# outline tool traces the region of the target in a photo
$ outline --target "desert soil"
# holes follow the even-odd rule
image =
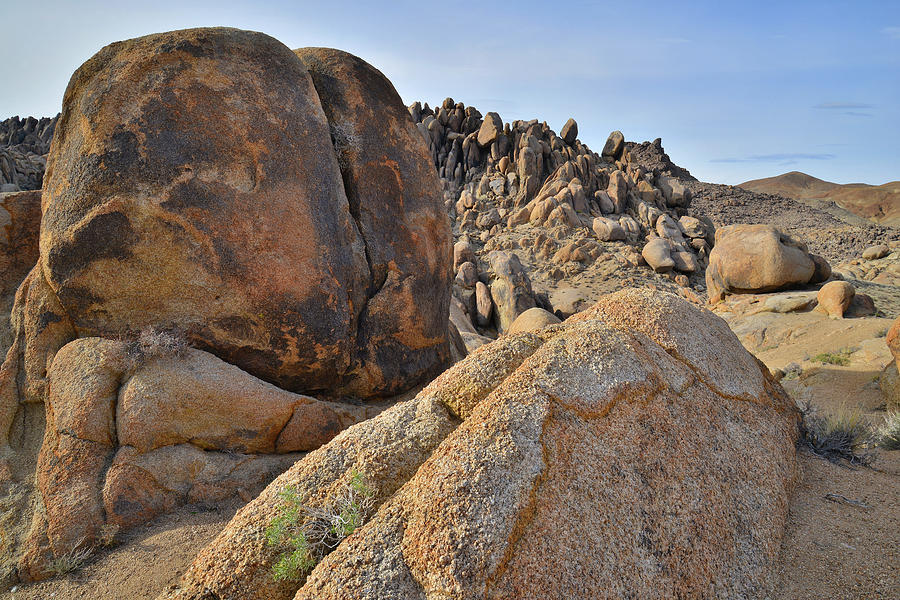
[[[125,533],[115,547],[100,551],[80,570],[58,578],[30,585],[19,586],[17,590],[0,595],[1,600],[153,600],[165,588],[174,584],[190,564],[196,553],[221,531],[240,506],[237,502],[218,505],[189,505],[148,524]]]

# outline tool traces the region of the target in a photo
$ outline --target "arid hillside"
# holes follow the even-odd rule
[[[758,193],[776,194],[817,205],[832,203],[854,214],[880,224],[891,226],[900,226],[900,181],[889,182],[878,186],[856,183],[842,185],[822,180],[800,172],[795,171],[776,176],[742,183],[739,187]]]

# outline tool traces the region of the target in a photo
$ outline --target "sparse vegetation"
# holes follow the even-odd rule
[[[850,362],[850,354],[851,356],[856,349],[848,348],[844,348],[835,353],[821,353],[816,355],[812,360],[819,363],[843,366],[847,366]]]
[[[885,338],[888,332],[888,328],[883,328],[876,332],[876,337],[879,338]]]
[[[136,369],[146,361],[156,357],[177,356],[183,356],[189,348],[186,338],[179,332],[149,327],[144,329],[134,338],[127,342],[127,357],[130,369]]]
[[[298,581],[311,571],[319,561],[365,522],[374,507],[374,492],[365,483],[361,474],[355,470],[336,498],[324,508],[314,508],[307,505],[291,485],[280,492],[281,503],[278,507],[278,515],[272,519],[265,531],[267,544],[279,548],[280,554],[272,570],[275,581]]]
[[[889,450],[900,450],[900,411],[893,411],[886,414],[884,422],[877,432],[878,445]]]
[[[48,569],[56,576],[62,576],[80,569],[86,563],[93,553],[93,548],[84,544],[84,539],[68,552],[56,558],[48,563]]]
[[[836,463],[842,460],[853,465],[867,466],[875,459],[867,448],[872,439],[872,431],[859,412],[844,408],[833,414],[821,415],[808,402],[801,407],[802,417],[800,442],[816,455]]]

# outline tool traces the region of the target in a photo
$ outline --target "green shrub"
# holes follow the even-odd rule
[[[848,348],[844,348],[835,353],[820,353],[813,358],[813,361],[832,365],[845,366],[849,365],[850,361],[849,357],[854,351],[854,349]]]
[[[313,569],[318,562],[342,541],[360,527],[371,514],[374,506],[374,491],[367,486],[359,472],[353,471],[349,479],[327,506],[316,508],[306,505],[293,486],[287,486],[279,495],[278,513],[266,527],[265,536],[268,544],[279,549],[280,554],[273,568],[273,576],[275,580],[299,581]]]
[[[885,421],[879,429],[877,433],[878,443],[880,447],[890,450],[900,450],[900,411],[890,412],[885,416]]]

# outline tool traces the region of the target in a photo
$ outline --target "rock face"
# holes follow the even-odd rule
[[[448,218],[442,204],[440,184],[409,113],[389,80],[371,65],[352,55],[335,49],[309,48],[295,51],[307,66],[329,124],[351,212],[363,241],[370,272],[364,307],[357,320],[356,349],[343,391],[365,397],[374,393],[392,393],[409,387],[410,383],[437,374],[448,362],[447,323],[452,243]]]
[[[379,71],[354,56],[336,50],[309,48],[293,52],[267,35],[215,27],[152,35],[106,46],[74,74],[66,92],[45,179],[38,262],[19,287],[11,315],[14,336],[0,373],[0,503],[14,496],[16,521],[0,543],[0,581],[16,560],[22,579],[46,577],[48,561],[80,544],[93,544],[104,524],[131,527],[183,503],[246,494],[262,487],[303,452],[316,448],[349,425],[375,413],[354,400],[382,398],[404,391],[442,370],[451,360],[451,339],[464,348],[449,321],[451,235],[438,181],[421,136],[391,84]],[[33,216],[34,208],[8,212],[9,282],[21,276],[30,244],[15,231]],[[329,399],[354,399],[351,403],[323,401],[295,392],[314,392]]]
[[[0,345],[5,351],[12,343],[10,317],[16,290],[38,260],[38,237],[41,215],[41,191],[28,191],[18,193],[0,194],[0,222],[3,226],[3,233],[0,237],[0,312]]]
[[[347,431],[291,468],[237,515],[217,539],[202,551],[177,588],[162,596],[172,600],[237,597],[252,599],[405,598],[579,598],[635,595],[642,598],[767,598],[773,594],[789,495],[796,478],[795,455],[798,415],[794,405],[764,367],[745,351],[723,321],[671,295],[629,289],[609,296],[565,323],[530,333],[510,335],[482,348],[441,375],[415,398]],[[265,544],[263,530],[279,512],[279,492],[291,485],[314,506],[325,505],[355,469],[365,477],[377,505],[367,523],[328,554],[304,580],[274,583],[270,569],[279,552]]]
[[[150,36],[106,47],[75,73],[68,88],[45,184],[41,250],[42,271],[79,331],[103,337],[152,325],[183,328],[193,343],[259,377],[298,392],[343,388],[361,396],[396,391],[414,377],[428,374],[447,357],[446,326],[447,294],[432,295],[448,283],[449,231],[441,208],[439,185],[415,129],[392,86],[376,69],[345,53],[314,49],[299,51],[311,69],[277,41],[261,34],[210,28]],[[434,306],[433,316],[418,317],[422,304]],[[266,74],[275,68],[281,75],[274,81]],[[239,107],[222,115],[219,106]]]
[[[748,293],[773,291],[808,283],[816,271],[816,264],[807,251],[805,244],[786,235],[770,225],[733,225],[716,230],[715,245],[710,254],[710,262],[706,272],[706,280],[711,302],[721,300],[725,293]]]

